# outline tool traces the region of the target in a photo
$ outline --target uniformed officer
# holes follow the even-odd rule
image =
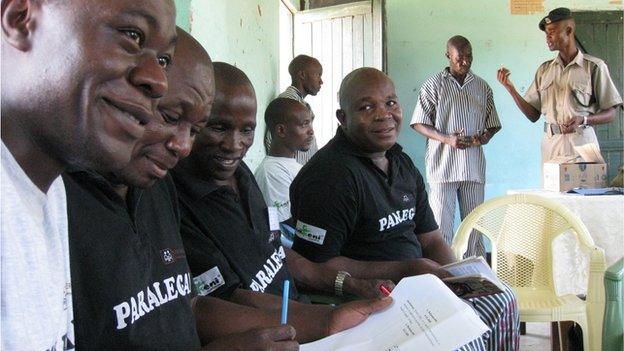
[[[505,68],[500,68],[497,73],[497,79],[508,90],[518,107],[531,122],[536,122],[542,113],[546,119],[542,144],[542,163],[558,156],[577,156],[572,143],[574,137],[582,137],[586,141],[592,141],[598,146],[597,138],[592,126],[611,122],[615,117],[616,108],[622,104],[622,99],[611,78],[607,66],[603,60],[583,53],[577,47],[575,41],[575,22],[568,8],[556,8],[540,21],[539,28],[546,33],[546,41],[550,51],[559,51],[557,57],[541,64],[537,71],[533,82],[523,98],[521,97],[509,79],[510,72]]]

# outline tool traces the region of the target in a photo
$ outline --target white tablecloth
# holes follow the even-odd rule
[[[605,250],[606,263],[608,267],[624,256],[624,195],[586,196],[541,190],[509,190],[507,194],[531,194],[543,196],[562,204],[578,216],[585,225],[597,246]],[[585,294],[587,285],[589,256],[582,251],[577,241],[572,233],[565,233],[556,239],[553,244],[554,256],[554,270],[556,291],[560,294],[572,293],[577,294]]]

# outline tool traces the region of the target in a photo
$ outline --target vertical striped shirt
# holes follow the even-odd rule
[[[303,99],[302,95],[297,88],[291,85],[285,89],[286,90],[277,97],[282,98],[287,98],[299,101],[310,109],[311,119],[313,123],[315,116],[309,104]],[[297,151],[295,158],[300,165],[305,165],[318,150],[317,142],[314,136],[309,150],[305,152]],[[267,128],[264,141],[267,154],[269,150],[271,143],[271,135]]]
[[[481,78],[475,75],[470,71],[465,78],[464,84],[460,85],[450,73],[448,67],[441,72],[427,79],[420,89],[419,98],[411,120],[410,125],[423,124],[432,126],[442,133],[450,134],[455,131],[463,129],[465,135],[471,136],[484,131],[485,129],[501,127],[493,99],[492,91],[488,84]],[[426,161],[427,177],[429,183],[439,183],[465,181],[485,182],[485,158],[481,147],[470,147],[463,150],[457,149],[436,140],[427,139]]]

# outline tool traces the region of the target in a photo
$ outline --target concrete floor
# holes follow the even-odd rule
[[[527,323],[526,329],[527,329],[526,335],[522,335],[520,339],[520,351],[546,351],[550,350],[550,323]]]

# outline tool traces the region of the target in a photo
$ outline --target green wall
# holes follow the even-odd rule
[[[232,64],[241,69],[247,74],[254,86],[258,102],[257,125],[254,143],[245,160],[252,170],[260,163],[265,154],[262,142],[265,126],[263,117],[266,106],[277,95],[278,69],[278,9],[279,1],[275,0],[176,0],[178,25],[188,30],[203,45],[214,61],[223,61]]]
[[[176,10],[176,24],[181,28],[189,32],[190,27],[190,23],[191,17],[190,8],[191,0],[175,0]]]
[[[522,95],[531,83],[537,68],[543,61],[550,59],[557,54],[548,51],[543,33],[538,28],[538,22],[551,9],[561,6],[569,7],[573,10],[621,10],[624,6],[609,4],[610,0],[544,1],[545,12],[529,15],[510,15],[509,1],[497,0],[386,0],[387,69],[389,74],[394,80],[403,109],[404,121],[399,140],[420,170],[424,172],[425,138],[408,127],[420,87],[426,78],[442,70],[449,63],[444,56],[446,39],[459,33],[471,41],[473,48],[473,72],[487,81],[493,89],[495,102],[503,128],[485,148],[487,163],[486,198],[505,194],[507,189],[540,188],[540,148],[543,118],[533,125],[518,110],[509,95],[496,80],[496,70],[502,65],[511,70],[511,78]]]

